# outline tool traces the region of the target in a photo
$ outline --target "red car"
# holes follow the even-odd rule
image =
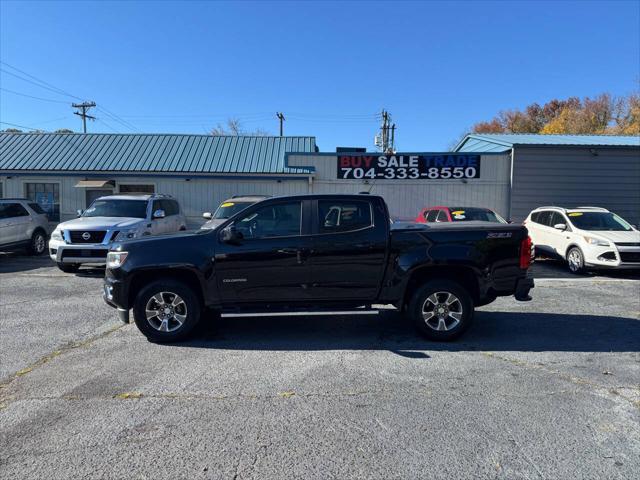
[[[509,223],[495,212],[487,208],[469,207],[459,207],[435,206],[423,209],[415,220],[418,223],[447,222],[474,221],[484,221],[502,223]]]

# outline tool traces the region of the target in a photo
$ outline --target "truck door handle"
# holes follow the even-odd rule
[[[285,248],[283,249],[279,249],[278,252],[281,253],[285,254],[296,255],[297,263],[302,265],[305,261],[308,254],[308,250],[300,248]]]

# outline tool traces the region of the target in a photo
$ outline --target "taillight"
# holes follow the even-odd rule
[[[528,235],[526,238],[522,240],[520,248],[520,269],[528,269],[531,264],[531,251],[532,243],[531,239]]]

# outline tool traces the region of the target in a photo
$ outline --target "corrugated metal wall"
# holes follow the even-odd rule
[[[546,205],[554,205],[566,207],[583,206],[600,206],[615,212],[632,223],[640,224],[640,151],[632,149],[617,149],[602,147],[594,147],[597,155],[593,155],[588,148],[553,148],[548,146],[543,148],[528,147],[516,147],[514,155],[514,181],[512,191],[512,219],[523,220],[533,208]]]
[[[210,178],[191,178],[188,182],[183,178],[176,178],[155,176],[147,178],[143,177],[127,177],[113,176],[118,183],[129,184],[137,184],[148,183],[155,184],[155,192],[172,195],[180,202],[191,226],[195,227],[203,224],[202,213],[206,211],[213,211],[223,201],[234,195],[251,194],[278,195],[290,195],[308,193],[308,183],[307,178],[277,182],[277,180],[265,180]],[[4,180],[4,197],[24,197],[26,193],[24,184],[29,182],[46,183],[60,183],[60,201],[61,221],[75,218],[77,209],[85,209],[85,189],[75,187],[78,181],[85,177],[57,176],[26,176],[15,176]]]
[[[467,206],[482,206],[494,209],[503,216],[508,217],[510,164],[510,155],[482,155],[481,178],[468,180],[466,184],[459,180],[377,180],[367,184],[362,180],[337,180],[337,157],[325,155],[293,155],[289,157],[289,165],[315,166],[316,172],[310,185],[307,177],[283,180],[244,177],[224,178],[202,178],[192,177],[187,181],[183,178],[157,176],[110,176],[118,183],[154,183],[156,192],[170,194],[179,200],[188,218],[190,226],[197,226],[203,223],[201,216],[204,211],[212,211],[224,200],[232,196],[245,194],[284,195],[311,193],[355,193],[366,191],[383,196],[387,202],[392,215],[405,218],[414,218],[423,207],[436,205]],[[26,195],[24,183],[31,182],[47,183],[60,182],[61,220],[75,218],[77,209],[85,209],[85,189],[75,187],[78,180],[91,177],[90,173],[82,176],[60,175],[18,175],[3,180],[5,197]]]
[[[492,208],[505,217],[509,216],[510,154],[498,155],[481,155],[481,179],[469,179],[466,184],[459,180],[384,180],[380,179],[366,183],[362,180],[347,180],[337,179],[337,156],[321,155],[289,155],[289,166],[315,166],[316,172],[313,182],[313,193],[355,193],[371,190],[371,193],[383,196],[388,204],[392,215],[402,217],[414,218],[423,207],[438,205],[465,206],[478,206]]]

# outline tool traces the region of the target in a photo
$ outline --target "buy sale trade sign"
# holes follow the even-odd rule
[[[338,155],[338,179],[426,179],[430,180],[451,179],[467,179],[480,178],[480,156],[463,154],[435,154],[431,155],[397,154],[361,154],[357,155]]]

